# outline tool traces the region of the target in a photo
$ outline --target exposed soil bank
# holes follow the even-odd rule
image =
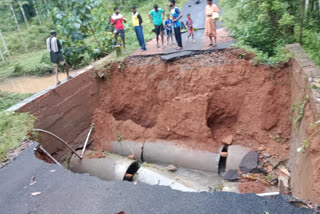
[[[222,145],[222,140],[229,135],[233,135],[233,143],[253,148],[265,147],[267,152],[281,159],[287,157],[289,146],[288,142],[290,135],[290,85],[288,68],[273,70],[265,66],[254,66],[251,60],[239,59],[241,52],[234,50],[227,51],[189,57],[169,63],[162,62],[159,57],[139,58],[129,59],[121,66],[125,66],[122,73],[115,70],[109,74],[110,80],[101,86],[98,108],[95,110],[93,118],[96,130],[93,139],[98,150],[110,150],[112,141],[117,141],[120,136],[122,140],[148,141],[167,140],[195,149],[208,151],[217,153]]]
[[[293,196],[316,202],[316,203],[320,204],[320,133],[320,92],[319,88],[320,78],[320,71],[314,63],[310,59],[300,45],[296,44],[287,46],[288,49],[293,53],[295,57],[290,66],[292,99],[292,104],[300,106],[305,102],[305,108],[301,122],[294,124],[290,142],[290,158],[289,165],[292,171],[292,181],[291,183]],[[297,152],[298,148],[302,146],[305,145],[304,152]]]

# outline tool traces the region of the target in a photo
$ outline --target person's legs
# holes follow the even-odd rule
[[[58,67],[59,65],[55,63],[54,65],[55,69],[56,83],[58,86],[61,82],[59,81],[58,74]]]
[[[123,30],[119,31],[119,33],[123,43],[123,49],[125,50],[126,49],[125,46],[125,32],[126,31]]]
[[[182,48],[182,44],[181,31],[180,27],[176,27],[175,29],[174,27],[176,42],[177,40],[178,48],[181,49]]]
[[[155,31],[156,35],[157,47],[159,48],[160,47],[159,44],[159,40],[160,30],[160,26],[159,25],[155,25]]]
[[[69,74],[69,68],[66,62],[65,61],[63,65],[64,67],[67,75],[67,79],[71,79],[71,76]]]
[[[145,42],[144,39],[143,28],[140,24],[140,26],[138,26],[138,30],[139,40],[140,45],[142,50],[146,50]]]
[[[171,40],[172,44],[176,44],[175,43],[173,39],[173,32],[171,32]]]
[[[210,42],[209,46],[212,46],[213,45],[213,41],[211,36],[209,36]]]
[[[160,34],[161,36],[162,46],[164,46],[164,34],[163,30]]]
[[[214,46],[218,45],[217,44],[217,37],[215,35],[214,40],[215,41]]]
[[[160,33],[162,42],[162,46],[164,46],[164,27],[161,23],[160,28]]]
[[[116,44],[118,44],[118,31],[116,30],[115,29],[114,33]]]

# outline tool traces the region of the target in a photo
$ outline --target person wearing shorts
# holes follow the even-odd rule
[[[163,24],[164,14],[164,10],[160,8],[159,8],[157,4],[155,4],[154,7],[154,9],[149,12],[149,16],[152,22],[154,23],[155,27],[154,32],[156,33],[157,47],[160,48],[159,41],[159,35],[161,36],[162,46],[164,46],[164,28]]]
[[[191,18],[191,14],[187,14],[187,18],[186,25],[188,29],[188,36],[186,38],[187,42],[188,40],[192,35],[192,37],[193,42],[195,42],[194,35],[193,20]]]
[[[115,48],[116,46],[116,48],[120,47],[120,44],[118,42],[118,36],[119,34],[122,40],[123,48],[125,51],[125,31],[123,23],[125,23],[127,22],[125,18],[119,13],[119,11],[118,7],[115,7],[114,9],[114,13],[112,17],[111,18],[111,23],[114,27],[115,28],[114,33],[115,38],[116,42]]]
[[[165,22],[165,26],[167,35],[167,45],[169,45],[170,37],[171,39],[171,43],[174,44],[173,39],[173,35],[172,28],[173,22],[171,18],[170,19],[170,14],[166,14],[166,18],[167,18]]]
[[[69,68],[65,60],[61,51],[62,47],[61,43],[60,42],[57,38],[57,34],[56,31],[52,30],[50,33],[50,37],[46,40],[47,48],[50,53],[50,59],[53,64],[55,68],[56,79],[56,83],[57,85],[61,84],[58,77],[59,64],[64,66],[65,70],[67,74],[67,78],[68,80],[72,78],[71,77],[69,74]]]

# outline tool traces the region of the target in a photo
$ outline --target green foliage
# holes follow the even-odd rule
[[[297,150],[297,152],[304,154],[306,151],[309,145],[309,141],[307,140],[305,140],[302,144]]]
[[[120,143],[121,143],[122,139],[121,133],[119,132],[117,132],[117,142]]]
[[[294,103],[293,110],[294,118],[294,122],[297,126],[300,123],[304,116],[306,103],[307,103],[307,100],[304,100],[306,101],[296,103],[295,105]]]
[[[33,94],[20,94],[4,92],[0,91],[0,112],[9,108],[19,102],[31,96]]]
[[[7,152],[19,146],[20,142],[27,137],[27,135],[31,133],[31,131],[33,128],[33,124],[35,120],[35,118],[27,113],[18,113],[3,111],[1,112],[0,113],[0,162],[1,162],[7,159]]]
[[[309,29],[304,29],[303,38],[303,46],[306,51],[312,60],[320,67],[320,30],[317,32],[313,30]]]
[[[102,0],[90,1],[92,0],[69,0],[66,4],[71,13],[66,13],[69,11],[62,11],[57,8],[54,9],[52,20],[58,31],[67,39],[62,42],[63,50],[68,64],[73,65],[78,64],[83,61],[85,54],[89,55],[91,59],[98,59],[104,56],[112,50],[112,43],[113,37],[112,32],[108,31],[111,27],[109,20],[113,10],[107,6],[107,2]]]
[[[238,46],[256,54],[256,63],[263,63],[273,65],[288,61],[291,56],[285,51],[284,46],[289,43],[299,42],[301,11],[301,0],[268,0],[264,1],[248,0],[222,0],[218,2],[222,5],[224,10],[223,19],[224,23],[229,30],[231,35],[238,40]],[[303,39],[304,47],[314,61],[320,66],[319,42],[320,22],[320,12],[319,7],[308,11],[306,15],[308,18],[304,24],[306,28]],[[317,15],[313,12],[318,10]]]

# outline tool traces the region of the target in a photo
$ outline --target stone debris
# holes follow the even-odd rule
[[[261,171],[258,168],[259,153],[256,151],[250,151],[242,160],[239,167],[241,171],[242,172],[246,174],[247,173],[257,173]]]
[[[133,155],[129,155],[128,158],[132,160],[135,160],[135,156]]]
[[[226,174],[224,176],[224,180],[231,181],[231,182],[235,182],[239,180],[238,174],[238,170],[228,170]]]
[[[231,145],[233,141],[233,135],[228,135],[230,136],[225,137],[222,139],[222,143],[226,145]]]
[[[177,171],[177,168],[173,165],[172,164],[168,166],[167,169],[168,171],[173,172]]]

